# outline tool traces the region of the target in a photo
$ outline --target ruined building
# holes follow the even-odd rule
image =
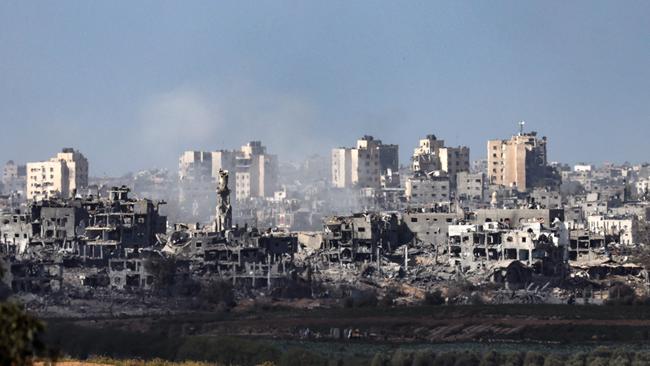
[[[444,140],[440,140],[432,134],[427,136],[419,141],[419,146],[414,149],[411,168],[413,173],[419,172],[422,173],[428,173],[434,171],[441,171],[450,177],[450,181],[455,185],[457,173],[462,172],[469,172],[470,168],[470,151],[468,147],[461,146],[459,147],[445,147]]]
[[[330,217],[326,219],[323,237],[323,250],[322,254],[327,261],[348,263],[359,261],[370,261],[377,260],[380,255],[387,253],[398,247],[398,220],[396,215],[383,215],[368,213],[370,214],[357,214],[350,216]]]
[[[31,204],[28,211],[24,213],[3,213],[0,217],[0,240],[3,252],[27,258],[40,251],[59,252],[70,258],[77,258],[83,260],[106,262],[109,258],[124,257],[137,252],[143,248],[149,248],[157,243],[157,235],[166,233],[166,217],[159,215],[159,202],[133,199],[128,196],[129,189],[125,187],[115,187],[109,191],[109,196],[104,198],[92,197],[62,200],[58,199],[38,201]]]
[[[423,206],[436,204],[449,203],[451,200],[451,184],[448,176],[437,176],[433,171],[428,174],[419,173],[407,178],[405,184],[405,197],[410,206]]]

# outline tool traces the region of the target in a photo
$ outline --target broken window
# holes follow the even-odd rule
[[[524,261],[530,260],[529,259],[529,251],[525,249],[520,249],[519,252],[519,260]]]

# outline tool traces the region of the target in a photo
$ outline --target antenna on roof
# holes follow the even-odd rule
[[[525,123],[525,120],[524,122],[523,120],[518,123],[519,125],[519,131],[520,129],[519,135],[523,135],[523,131]]]

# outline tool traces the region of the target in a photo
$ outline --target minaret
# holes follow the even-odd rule
[[[228,187],[229,172],[221,169],[219,171],[219,183],[217,189],[217,202],[215,223],[217,232],[224,232],[232,227],[232,207],[230,203],[230,191]]]

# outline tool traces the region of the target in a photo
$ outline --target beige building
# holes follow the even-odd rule
[[[488,177],[490,184],[501,185],[514,188],[520,191],[526,191],[528,188],[539,185],[543,185],[549,169],[547,165],[546,142],[546,138],[538,139],[536,132],[526,133],[522,132],[508,140],[490,140],[487,145],[488,161]]]
[[[62,151],[48,161],[27,163],[26,171],[27,177],[27,199],[34,200],[41,200],[56,197],[73,197],[76,193],[88,187],[88,161],[81,153],[70,148],[64,148]]]
[[[439,153],[441,170],[449,176],[452,183],[456,182],[456,177],[459,172],[469,172],[470,166],[469,151],[469,147],[445,147],[440,149],[439,148]]]
[[[185,151],[179,159],[179,179],[187,184],[181,184],[181,201],[195,197],[210,195],[215,191],[220,169],[230,171],[231,183],[236,199],[245,199],[253,197],[272,197],[277,187],[278,163],[277,156],[266,153],[266,147],[259,141],[251,141],[237,150],[219,150],[210,152],[194,151]]]
[[[212,176],[212,154],[208,152],[196,151],[184,151],[179,159],[179,178],[181,181],[188,180],[209,180]]]
[[[278,165],[277,155],[267,154],[266,147],[262,145],[260,141],[252,141],[242,147],[237,153],[235,161],[235,191],[237,199],[243,199],[255,197],[273,197],[275,191],[277,187]]]
[[[381,184],[380,148],[382,144],[380,140],[376,140],[371,136],[365,136],[358,140],[355,148],[336,148],[332,150],[331,163],[332,185],[337,188],[379,188]]]
[[[468,147],[445,147],[444,140],[437,139],[435,135],[429,135],[419,141],[419,146],[414,149],[411,168],[413,172],[428,173],[434,171],[441,171],[448,175],[453,186],[455,185],[456,177],[459,172],[468,172],[470,169],[470,151]]]
[[[411,167],[413,172],[422,172],[426,173],[432,171],[441,170],[439,155],[439,150],[444,147],[444,140],[438,140],[435,135],[432,134],[427,136],[419,141],[419,146],[414,149],[412,160],[412,165]]]
[[[212,177],[216,182],[219,177],[219,170],[223,170],[231,172],[235,172],[236,159],[238,151],[232,150],[219,150],[212,152],[212,166],[211,171]]]

